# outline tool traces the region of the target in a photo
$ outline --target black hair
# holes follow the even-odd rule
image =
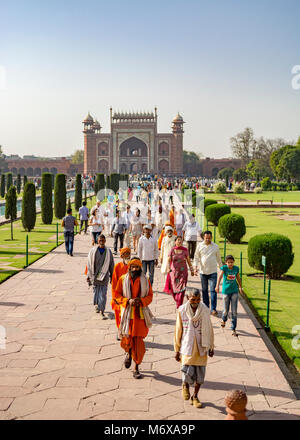
[[[82,205],[83,204],[84,207],[86,205],[86,201],[83,201]]]
[[[231,255],[227,255],[225,258],[225,262],[229,261],[227,260],[231,260],[235,261],[234,257]]]
[[[212,232],[208,230],[203,232],[203,238],[205,234],[210,235],[212,236]]]
[[[106,238],[104,234],[100,234],[98,237],[98,241],[101,237],[102,238],[106,240]]]
[[[73,213],[72,212],[72,208],[68,208],[67,210],[67,214]]]

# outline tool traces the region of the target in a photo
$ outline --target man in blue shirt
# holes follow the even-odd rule
[[[87,202],[83,201],[82,205],[79,209],[80,221],[80,229],[79,234],[81,234],[83,223],[85,224],[84,231],[85,235],[87,233],[88,221],[89,215],[89,211],[87,207],[86,208],[86,203]]]

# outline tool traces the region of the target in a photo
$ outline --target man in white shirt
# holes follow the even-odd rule
[[[197,247],[195,252],[194,265],[197,275],[199,266],[200,270],[200,275],[202,287],[202,299],[205,305],[211,309],[211,314],[216,317],[218,314],[216,310],[217,302],[217,294],[215,290],[217,281],[217,265],[219,268],[222,266],[222,262],[220,254],[219,246],[212,242],[212,233],[209,231],[205,231],[203,235],[204,239],[203,242],[200,242]],[[208,292],[208,285],[211,299],[211,308]]]
[[[183,228],[184,225],[186,221],[185,215],[182,208],[180,208],[178,214],[176,214],[175,222],[175,226],[177,233],[177,235],[182,236]]]
[[[141,258],[143,271],[146,276],[148,269],[149,271],[149,278],[151,285],[153,284],[154,274],[154,265],[157,266],[158,264],[158,246],[157,241],[151,236],[151,232],[152,228],[151,225],[146,224],[143,229],[144,231],[144,235],[142,235],[139,241],[138,248],[138,257]]]
[[[126,228],[125,237],[125,245],[130,248],[130,242],[131,242],[129,230],[131,223],[132,218],[134,214],[133,213],[131,210],[130,205],[127,205],[126,210],[127,211],[123,213],[123,218],[126,224],[127,230]]]
[[[183,227],[182,232],[183,230],[183,238],[188,244],[189,256],[192,261],[193,261],[197,243],[197,236],[201,234],[201,230],[200,225],[196,222],[194,214],[191,214],[190,219],[190,221],[186,221],[186,222]]]

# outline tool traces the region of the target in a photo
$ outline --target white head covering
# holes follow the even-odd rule
[[[173,233],[174,229],[170,226],[166,226],[168,227],[165,227],[165,231],[167,232],[171,230]]]

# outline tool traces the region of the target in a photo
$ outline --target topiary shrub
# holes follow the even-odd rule
[[[239,194],[245,193],[244,192],[244,184],[234,184],[233,187],[233,192]]]
[[[25,230],[29,232],[34,228],[36,221],[36,191],[34,183],[27,182],[24,189],[22,201],[22,215],[21,213],[22,224]]]
[[[254,189],[254,193],[259,194],[263,193],[263,191],[261,187],[257,187]]]
[[[214,185],[213,189],[214,187],[214,192],[217,193],[226,193],[226,185],[222,182],[218,182]]]
[[[218,224],[219,219],[224,215],[229,214],[231,213],[231,209],[228,205],[224,204],[216,204],[216,203],[210,205],[206,207],[205,212],[205,216],[207,220],[212,222],[213,224],[217,226]]]
[[[78,211],[82,204],[82,187],[81,174],[77,174],[76,176],[75,189],[75,210]]]
[[[218,225],[218,229],[221,237],[223,237],[231,243],[240,243],[241,238],[245,235],[246,231],[245,221],[243,216],[236,214],[227,214],[222,216],[219,220]]]
[[[262,256],[266,256],[266,272],[270,278],[277,279],[281,277],[285,273],[286,273],[292,264],[294,259],[294,254],[292,251],[292,244],[290,239],[284,235],[273,233],[266,233],[264,234],[256,235],[249,240],[248,247],[248,261],[250,266],[258,270],[263,271],[264,269],[261,262]]]
[[[44,173],[42,174],[41,197],[41,212],[42,222],[45,224],[51,224],[53,219],[52,186],[52,178],[53,174],[49,173]]]
[[[6,193],[9,190],[10,186],[14,185],[13,184],[13,176],[11,172],[9,172],[7,173],[6,186]]]
[[[4,199],[5,194],[6,190],[5,192],[6,186],[6,178],[5,174],[1,174],[1,180],[0,189],[0,193],[1,197],[3,197]]]
[[[264,177],[266,178],[263,178],[261,182],[261,186],[264,191],[268,191],[272,189],[272,183],[269,177]]]
[[[65,216],[66,212],[66,178],[65,174],[57,174],[56,177],[55,181],[54,196],[54,210],[56,218],[61,219]]]
[[[204,202],[204,210],[205,210],[207,206],[214,204],[216,204],[216,201],[211,199],[206,199],[205,197]]]
[[[17,176],[17,182],[16,186],[17,190],[17,193],[20,194],[21,190],[21,176],[19,173]]]

